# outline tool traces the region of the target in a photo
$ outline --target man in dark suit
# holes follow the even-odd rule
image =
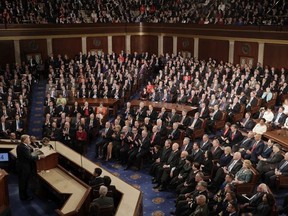
[[[56,114],[60,117],[63,112],[66,113],[67,116],[69,113],[69,109],[65,102],[63,100],[62,104],[59,105],[56,109]]]
[[[129,132],[129,128],[128,126],[124,126],[122,129],[121,136],[120,135],[121,142],[121,146],[119,150],[120,150],[119,154],[120,156],[120,160],[122,164],[126,164],[128,160],[128,153],[130,148],[131,140],[128,138],[132,136],[131,132]]]
[[[246,151],[244,155],[245,160],[246,159],[250,159],[251,162],[255,164],[258,162],[258,156],[262,154],[264,147],[264,143],[261,139],[261,135],[260,134],[256,134],[254,137],[255,141],[252,146],[251,149]]]
[[[161,185],[161,180],[163,173],[163,172],[170,173],[171,169],[177,165],[180,158],[179,144],[177,143],[173,143],[172,148],[172,150],[166,162],[166,163],[163,164],[163,166],[159,166],[155,173],[156,173],[156,177],[157,185],[156,185],[152,188],[159,188]]]
[[[180,149],[181,153],[183,151],[187,151],[190,155],[192,151],[193,144],[194,143],[190,142],[190,138],[189,137],[185,137],[183,140],[183,143]]]
[[[191,120],[189,116],[187,116],[187,111],[185,110],[182,111],[182,116],[180,118],[178,123],[179,129],[186,129],[189,124],[190,126],[190,120]]]
[[[240,123],[240,127],[244,129],[246,131],[251,131],[254,127],[256,123],[255,123],[251,117],[251,113],[250,112],[246,112],[245,115],[245,119],[244,117]]]
[[[272,148],[273,148],[273,153],[269,158],[265,158],[261,156],[258,156],[259,161],[257,165],[257,170],[258,170],[260,174],[265,173],[269,171],[274,170],[275,168],[278,164],[283,158],[283,156],[281,152],[281,146],[278,144],[274,144]]]
[[[271,187],[275,187],[276,180],[277,176],[288,176],[288,152],[286,152],[284,156],[284,159],[279,163],[275,169],[276,170],[267,171],[269,172],[265,173],[265,182]]]
[[[186,133],[186,136],[191,137],[195,129],[197,129],[201,128],[202,124],[202,120],[200,120],[199,116],[199,112],[197,112],[194,114],[194,118],[191,119],[191,123],[190,126],[188,126],[185,133]]]
[[[224,182],[225,178],[225,174],[230,173],[232,173],[234,176],[242,167],[242,160],[241,162],[242,157],[240,152],[235,152],[233,156],[233,158],[230,163],[229,163],[227,167],[220,167],[217,171],[213,180],[212,186],[217,188],[218,187]]]
[[[112,141],[112,137],[113,131],[111,127],[111,124],[108,120],[105,124],[105,127],[101,134],[102,141],[96,143],[95,148],[95,158],[98,158],[99,155],[105,158],[107,150],[107,145]],[[102,154],[101,155],[101,150],[103,150]]]
[[[5,116],[1,116],[0,129],[0,138],[8,139],[9,137],[10,131],[11,133],[11,128],[10,128],[11,126],[6,120]]]
[[[15,119],[12,123],[11,131],[15,133],[16,133],[17,138],[19,138],[24,132],[25,126],[23,120],[21,120],[19,115],[17,115],[16,114]]]
[[[75,130],[70,127],[70,123],[65,121],[64,126],[61,132],[62,132],[61,137],[62,142],[70,147],[74,147],[73,146],[75,139]]]
[[[91,204],[90,205],[90,212],[93,212],[93,214],[99,215],[98,212],[99,208],[104,207],[112,206],[110,207],[114,208],[114,201],[112,197],[107,197],[108,188],[106,186],[102,185],[99,189],[99,193],[100,197],[93,200]]]
[[[167,161],[170,155],[171,151],[171,140],[167,139],[165,142],[164,146],[159,156],[151,166],[150,170],[150,174],[154,177],[152,179],[152,183],[157,183],[156,179],[155,177],[157,173],[156,172],[157,168],[163,166]]]
[[[219,160],[223,153],[223,151],[220,146],[220,143],[218,139],[214,139],[212,142],[212,146],[210,150],[212,152],[212,156],[213,160]]]
[[[202,150],[200,148],[200,144],[196,142],[194,142],[193,145],[191,154],[193,158],[193,162],[196,163],[202,164],[202,163],[204,159],[204,154]]]
[[[100,186],[104,184],[103,178],[101,177],[102,171],[102,169],[100,168],[95,168],[92,179],[89,181],[89,185],[94,189],[98,190],[100,187]]]
[[[251,200],[249,200],[243,196],[238,196],[238,200],[237,198],[238,203],[244,206],[245,207],[240,210],[243,212],[252,211],[256,209],[261,202],[263,201],[262,197],[267,193],[271,193],[267,190],[269,189],[265,183],[262,183],[258,185],[256,193],[249,199]]]
[[[166,137],[167,139],[167,129],[165,125],[164,127],[162,120],[161,119],[157,119],[156,124],[159,132],[161,136],[162,137]]]
[[[172,129],[170,133],[168,134],[168,138],[172,140],[178,140],[180,137],[180,133],[181,133],[178,127],[178,123],[174,122],[176,123],[173,123]]]
[[[249,111],[247,112],[251,111],[251,108],[257,105],[256,93],[253,91],[250,93],[250,98],[246,106],[246,111]]]
[[[243,137],[242,133],[238,130],[238,126],[236,124],[232,124],[230,128],[231,128],[231,132],[227,140],[226,141],[227,144],[232,147],[237,144],[238,144],[242,141]]]
[[[245,154],[247,150],[251,149],[252,146],[254,142],[254,134],[251,130],[250,133],[249,131],[246,138],[245,138],[239,143],[232,146],[232,151],[235,152],[239,151],[239,152],[243,153],[243,155]]]
[[[200,143],[200,147],[203,152],[207,151],[208,149],[209,151],[212,146],[212,143],[210,142],[209,137],[207,134],[204,134],[202,138],[202,141]]]
[[[40,154],[34,153],[32,154],[33,149],[29,146],[30,144],[30,139],[29,135],[23,134],[21,137],[21,143],[17,146],[16,150],[17,154],[17,164],[19,180],[19,196],[22,201],[28,200],[28,201],[32,199],[32,198],[28,196],[28,191],[27,193],[29,179],[32,172],[33,161],[40,160],[40,159],[45,157],[46,156]]]
[[[168,117],[168,112],[167,112],[165,107],[162,107],[161,109],[161,113],[160,111],[157,117],[157,119],[161,119],[163,123],[164,122],[165,123],[167,121]]]
[[[233,101],[232,105],[231,103],[228,109],[228,117],[230,121],[234,121],[233,120],[234,115],[240,112],[241,106],[239,102],[238,96],[237,98],[236,96],[233,100]]]
[[[161,136],[159,132],[158,133],[158,129],[156,125],[154,125],[152,129],[152,134],[150,140],[150,146],[152,147],[156,145],[158,145],[162,146],[163,143],[161,143]]]
[[[156,122],[155,121],[157,117],[157,113],[155,109],[154,109],[152,105],[149,105],[148,110],[146,112],[146,117],[150,118],[151,123],[152,122]]]
[[[206,104],[207,103],[202,102],[204,103],[201,103],[201,107],[198,108],[198,112],[200,113],[199,117],[203,119],[210,117],[209,116],[209,110]]]
[[[180,118],[178,114],[177,114],[175,109],[172,109],[170,115],[168,117],[167,122],[168,122],[170,126],[172,126],[174,122],[178,122]]]
[[[149,139],[147,130],[142,130],[142,134],[141,139],[140,139],[137,141],[136,142],[138,146],[134,151],[129,154],[128,163],[127,161],[127,166],[125,169],[125,170],[129,169],[132,165],[134,162],[136,165],[136,167],[139,171],[140,167],[141,161],[143,157],[149,153],[150,141]]]
[[[210,113],[210,117],[207,122],[207,128],[206,128],[208,132],[214,131],[213,129],[215,125],[215,122],[221,119],[223,114],[222,113],[219,109],[219,106],[218,105],[214,105],[213,110],[214,108],[214,111]]]
[[[274,116],[273,120],[272,120],[271,124],[274,129],[279,128],[283,126],[287,117],[284,113],[284,111],[283,113],[284,109],[283,107],[279,107],[278,111]]]
[[[143,121],[146,116],[146,110],[147,110],[144,106],[144,102],[141,101],[139,104],[139,108],[137,109],[135,113],[136,119],[137,120],[139,120],[140,122],[144,122]]]

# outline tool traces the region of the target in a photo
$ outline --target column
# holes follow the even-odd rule
[[[162,55],[163,53],[163,34],[160,34],[158,37],[158,56]]]
[[[264,52],[264,43],[260,42],[258,44],[258,62],[260,62],[263,66]]]
[[[14,40],[14,47],[15,59],[15,63],[19,63],[17,64],[21,65],[21,61],[20,50],[20,44],[19,40]]]
[[[173,36],[173,54],[177,55],[177,36]]]
[[[125,45],[126,53],[131,53],[131,35],[126,35],[125,38]]]
[[[113,52],[113,48],[111,47],[113,47],[112,40],[112,36],[108,36],[108,54],[111,54]]]
[[[234,47],[235,41],[233,40],[229,40],[229,60],[228,61],[232,63],[234,63]]]
[[[46,39],[47,45],[47,51],[48,57],[52,52],[53,54],[52,44],[52,40],[53,39],[50,38]]]
[[[199,52],[199,38],[194,38],[194,58],[197,58],[198,60]]]
[[[82,48],[82,52],[83,54],[87,54],[87,37],[82,37],[81,40]]]

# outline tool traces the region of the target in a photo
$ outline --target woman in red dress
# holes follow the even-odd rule
[[[76,132],[76,148],[77,152],[79,152],[81,154],[86,153],[87,143],[88,139],[87,138],[87,134],[85,130],[81,124],[80,126],[79,124],[78,129]]]

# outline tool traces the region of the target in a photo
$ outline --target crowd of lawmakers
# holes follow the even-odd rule
[[[68,23],[131,23],[138,22],[161,23],[185,23],[206,24],[229,25],[287,25],[288,21],[287,15],[288,13],[287,1],[283,0],[276,1],[274,0],[257,1],[251,0],[242,1],[238,0],[229,1],[225,0],[203,0],[199,1],[181,0],[162,0],[158,1],[152,0],[99,0],[95,1],[89,0],[53,0],[49,1],[39,0],[18,0],[14,1],[0,0],[0,21],[7,24],[12,23],[59,23],[63,24]]]
[[[253,69],[248,65],[235,65],[210,59],[206,61],[195,58],[183,58],[181,54],[157,56],[146,53],[127,54],[123,52],[119,54],[101,55],[93,53],[84,54],[80,53],[71,59],[66,55],[54,57],[52,53],[46,63],[47,73],[47,95],[44,101],[44,112],[43,135],[52,140],[58,140],[84,154],[86,150],[85,146],[96,139],[95,157],[108,161],[113,160],[125,165],[125,170],[134,167],[140,170],[145,162],[151,163],[150,172],[153,177],[154,188],[160,191],[173,189],[177,194],[176,211],[171,214],[182,215],[207,215],[211,214],[236,215],[240,212],[246,215],[268,215],[275,210],[275,200],[271,191],[276,188],[278,176],[288,176],[288,153],[283,152],[282,146],[272,140],[265,141],[262,135],[269,130],[288,128],[288,102],[286,98],[287,90],[287,72],[284,68],[277,70],[272,67],[262,67],[259,62]],[[8,107],[11,102],[10,93],[20,92],[19,99],[12,97],[15,110],[16,122],[20,115],[16,111],[18,106],[25,107],[21,102],[34,78],[28,71],[31,66],[20,67],[16,66],[13,70],[8,66],[3,70],[1,83],[3,87],[3,104]],[[103,98],[120,100],[123,105],[116,118],[110,119],[109,108],[102,104],[91,106],[87,100],[91,98],[96,99]],[[138,96],[142,100],[135,108],[125,95],[131,92],[138,80],[143,78],[151,68],[157,71],[149,75],[149,80]],[[241,185],[252,186],[258,190],[249,198],[243,196],[240,189]],[[194,109],[192,115],[190,110],[166,110],[165,103],[184,105]],[[16,126],[15,130],[1,132],[1,136],[22,135]],[[7,110],[1,114],[1,128],[9,117]],[[196,132],[202,128],[206,133],[199,139],[195,139]],[[153,105],[163,103],[161,110],[156,110]],[[218,121],[224,121],[224,125],[217,129]],[[84,104],[78,104],[76,99],[81,99]],[[19,90],[14,83],[20,83]]]

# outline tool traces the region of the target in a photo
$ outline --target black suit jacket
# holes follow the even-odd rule
[[[33,162],[37,160],[38,160],[38,156],[34,155],[31,155],[31,149],[23,143],[21,143],[17,146],[16,150],[17,154],[17,165],[18,171],[20,175],[28,175],[31,173],[33,166]]]
[[[230,136],[229,137],[229,141],[231,146],[235,146],[233,145],[240,143],[242,141],[243,137],[242,133],[238,130],[237,129],[235,133],[234,133],[231,132]]]
[[[199,118],[195,121],[197,122],[194,124],[194,129],[198,129],[201,128],[202,124],[202,122]],[[190,122],[192,124],[188,125],[191,126],[194,121],[194,118],[192,118]]]
[[[203,118],[208,118],[209,116],[209,110],[206,106],[201,116],[201,112],[202,108],[199,108],[198,111],[200,114],[200,116],[198,117]]]
[[[173,128],[168,136],[168,138],[172,140],[176,140],[180,138],[180,133],[181,133],[179,129],[176,129],[174,132]]]
[[[219,147],[215,150],[214,150],[213,146],[211,149],[212,155],[213,160],[218,159],[220,159],[223,153],[223,150]]]
[[[171,166],[170,167],[170,168],[175,167],[176,167],[180,158],[180,151],[178,150],[175,152],[171,151],[171,152],[167,160],[166,164]]]
[[[161,136],[159,132],[157,132],[153,140],[152,141],[153,135],[152,133],[150,140],[150,144],[151,146],[160,145],[161,147]]]
[[[222,112],[219,110],[213,115],[215,116],[211,116],[211,120],[216,121],[220,120],[222,116]],[[213,119],[212,120],[212,118],[213,118]]]
[[[12,123],[11,130],[13,132],[15,132],[17,127],[16,126],[16,121],[15,119]],[[19,122],[19,128],[25,129],[24,128],[25,126],[23,120],[20,119]]]
[[[230,172],[234,175],[236,175],[237,172],[242,168],[242,164],[243,164],[241,160],[238,160],[231,170]],[[229,164],[227,166],[227,170],[228,168],[231,164],[232,164],[234,160],[231,160]]]
[[[191,118],[190,120],[189,116],[186,115],[182,123],[183,126],[185,127],[189,126],[189,125],[191,121]],[[179,120],[180,125],[183,117],[182,115],[179,119]]]
[[[200,164],[202,164],[202,163],[204,159],[204,154],[202,150],[200,148],[197,152],[193,151],[191,152],[193,153],[191,153],[193,157],[193,160],[194,164],[196,162]]]
[[[205,146],[202,140],[200,143],[200,147],[202,150],[203,151],[211,150],[209,149],[212,147],[212,143],[209,141],[205,143]]]

